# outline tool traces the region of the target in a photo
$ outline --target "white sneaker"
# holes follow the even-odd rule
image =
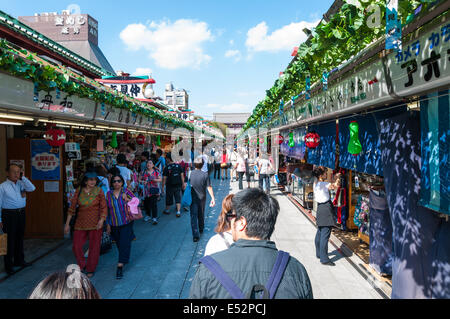
[[[148,216],[145,216],[144,218],[144,222],[147,222],[151,220],[152,219]]]
[[[181,217],[181,212],[177,212],[176,215],[177,218]]]
[[[152,219],[153,225],[157,225],[158,223],[157,218],[154,218]]]

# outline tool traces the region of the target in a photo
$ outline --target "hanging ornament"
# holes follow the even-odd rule
[[[118,147],[117,136],[117,132],[113,132],[112,135],[112,139],[110,145],[111,147],[115,149],[116,148]]]
[[[144,145],[145,143],[146,138],[145,137],[143,134],[140,134],[136,139],[136,143],[139,145]]]
[[[280,145],[284,142],[284,137],[282,135],[278,135],[275,139],[275,142]]]
[[[292,131],[289,135],[289,147],[291,148],[295,147],[294,135]]]
[[[156,144],[159,148],[161,145],[161,138],[158,134]]]
[[[39,93],[38,84],[36,81],[34,84],[34,94],[33,98],[34,102],[38,102],[39,100]]]
[[[328,89],[328,76],[329,76],[328,72],[324,71],[322,77],[323,91],[327,91]]]
[[[60,95],[61,93],[58,87],[56,87],[56,99],[60,99]]]
[[[348,147],[348,152],[353,155],[356,156],[362,151],[362,146],[359,140],[359,127],[358,122],[354,121],[350,123],[349,127],[350,135],[350,139]]]
[[[315,132],[310,132],[312,133],[308,133],[305,137],[305,143],[308,148],[312,148],[313,149],[318,147],[320,143],[320,138],[319,134]]]
[[[305,99],[308,100],[311,98],[311,91],[310,93],[311,87],[311,82],[310,75],[309,72],[306,76],[305,83]]]
[[[47,130],[45,134],[45,139],[48,144],[53,147],[58,147],[64,145],[66,140],[66,134],[64,130],[55,128],[54,125],[49,125]]]

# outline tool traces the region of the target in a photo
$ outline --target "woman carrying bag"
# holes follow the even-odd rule
[[[112,189],[107,194],[107,205],[108,209],[107,224],[107,232],[110,233],[117,246],[119,253],[119,259],[116,272],[116,279],[123,279],[123,269],[124,265],[129,263],[131,248],[131,244],[133,237],[133,220],[128,205],[135,197],[133,193],[128,189],[124,189],[125,181],[121,175],[113,175],[111,181]]]
[[[89,278],[93,277],[98,263],[100,252],[103,229],[103,224],[107,216],[107,210],[105,196],[101,188],[96,185],[98,181],[96,172],[87,172],[82,180],[81,185],[72,200],[69,210],[64,231],[66,235],[70,233],[70,222],[76,212],[76,220],[74,228],[73,241],[73,251],[80,269],[86,272]],[[87,259],[84,257],[83,246],[88,239],[89,241],[89,254]]]
[[[144,219],[144,221],[150,221],[151,217],[153,225],[158,224],[158,212],[157,203],[160,196],[160,189],[158,183],[162,182],[162,178],[161,175],[155,167],[152,160],[147,161],[146,169],[141,177],[141,181],[144,186],[144,205],[147,215]]]

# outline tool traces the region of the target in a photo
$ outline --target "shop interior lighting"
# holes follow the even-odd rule
[[[94,128],[106,130],[110,130],[112,128],[105,126],[96,125],[96,127]]]
[[[0,125],[7,125],[18,126],[22,126],[23,124],[24,123],[14,122],[6,122],[0,121]]]
[[[75,123],[71,122],[58,121],[50,120],[41,119],[38,121],[42,122],[47,123],[59,124],[71,126],[85,127],[92,128],[94,127],[94,125],[88,124]]]
[[[30,117],[15,115],[10,114],[6,114],[0,113],[0,118],[7,119],[19,120],[28,121],[33,121],[34,119]]]

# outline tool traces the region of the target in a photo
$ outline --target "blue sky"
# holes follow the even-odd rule
[[[82,13],[87,13],[99,21],[99,46],[115,70],[122,70],[133,74],[150,73],[156,81],[155,90],[157,95],[163,96],[165,83],[172,82],[176,88],[184,88],[190,92],[190,107],[198,114],[210,118],[214,112],[250,112],[253,108],[265,95],[265,91],[271,87],[281,71],[285,69],[291,59],[292,48],[304,40],[305,36],[300,30],[307,26],[315,25],[331,5],[333,0],[300,1],[288,0],[232,0],[224,1],[220,0],[124,1],[85,0],[59,1],[42,0],[38,1],[10,1],[0,0],[0,9],[15,17],[43,12],[60,12],[72,4],[78,4]]]

